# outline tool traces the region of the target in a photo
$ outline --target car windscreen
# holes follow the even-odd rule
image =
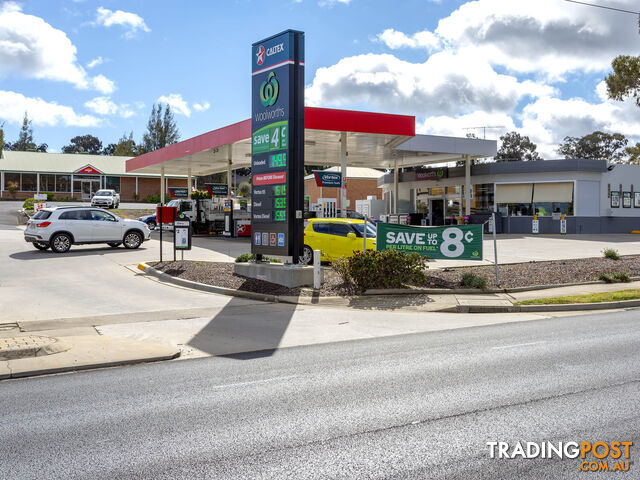
[[[166,204],[168,205],[166,206],[171,207],[179,207],[180,205],[180,201],[178,200],[172,200]]]
[[[108,190],[100,190],[94,195],[99,196],[111,196],[112,194],[112,192]]]
[[[41,220],[49,218],[52,212],[50,211],[43,210],[39,210],[39,211],[34,214],[36,215],[33,215],[32,219],[39,220]]]
[[[370,223],[367,223],[367,238],[375,238],[377,233],[376,227]],[[358,236],[363,236],[364,228],[364,223],[358,223],[356,224],[352,224],[353,227],[357,230],[358,234]]]

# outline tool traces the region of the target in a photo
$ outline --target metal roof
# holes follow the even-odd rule
[[[133,157],[123,156],[111,156],[80,154],[68,154],[18,151],[10,151],[4,150],[0,159],[0,171],[11,172],[24,172],[70,174],[77,172],[85,167],[92,167],[102,174],[112,176],[158,176],[151,173],[144,174],[126,173],[126,161]]]
[[[347,136],[347,166],[352,167],[391,168],[397,160],[399,167],[461,160],[466,154],[475,159],[495,155],[497,148],[496,141],[449,137],[441,137],[415,134],[415,117],[402,115],[309,107],[305,107],[305,165],[340,165],[340,138],[343,131]],[[204,175],[226,171],[231,160],[232,169],[251,166],[251,118],[209,132],[126,161],[127,172],[159,174],[164,167],[165,174],[181,174]]]

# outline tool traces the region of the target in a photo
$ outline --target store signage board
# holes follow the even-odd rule
[[[224,197],[228,196],[228,184],[219,184],[207,183],[205,185],[208,191],[212,196],[217,197]]]
[[[436,227],[418,227],[398,225],[389,223],[378,223],[377,228],[377,235],[376,246],[377,250],[397,250],[409,253],[415,252],[433,259],[468,260],[482,260],[483,256],[482,244],[483,236],[483,225],[467,225]]]
[[[342,178],[341,173],[336,172],[318,171],[314,171],[313,173],[315,177],[316,185],[320,187],[335,187],[339,188],[342,184]]]
[[[252,49],[252,205],[251,213],[252,254],[291,256],[295,264],[302,253],[304,227],[301,213],[304,205],[304,33],[288,30],[282,33],[253,44]]]
[[[172,187],[168,189],[171,197],[175,199],[176,198],[188,198],[188,188],[184,187],[178,187],[176,188]]]

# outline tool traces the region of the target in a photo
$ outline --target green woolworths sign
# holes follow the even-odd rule
[[[483,259],[482,244],[483,234],[482,225],[467,225],[436,227],[414,227],[385,223],[378,223],[377,228],[376,250],[399,250],[409,252],[415,252],[433,259],[478,260]]]

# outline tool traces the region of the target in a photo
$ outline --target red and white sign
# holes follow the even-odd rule
[[[273,232],[272,232],[268,235],[270,235],[270,243],[269,241],[270,246],[277,246],[277,233]]]
[[[251,224],[250,220],[238,220],[236,223],[237,227],[236,231],[236,235],[239,237],[246,237],[251,236]]]
[[[258,49],[258,51],[256,55],[257,57],[257,65],[262,65],[265,59],[265,50],[264,46],[260,45]]]
[[[43,209],[46,208],[46,203],[38,202],[40,203],[34,203],[34,213],[38,212],[38,211]]]
[[[91,165],[87,165],[75,171],[74,173],[81,174],[100,174],[104,173],[102,172]]]
[[[253,186],[265,185],[280,184],[286,183],[286,172],[275,172],[273,173],[259,174],[253,175]]]

